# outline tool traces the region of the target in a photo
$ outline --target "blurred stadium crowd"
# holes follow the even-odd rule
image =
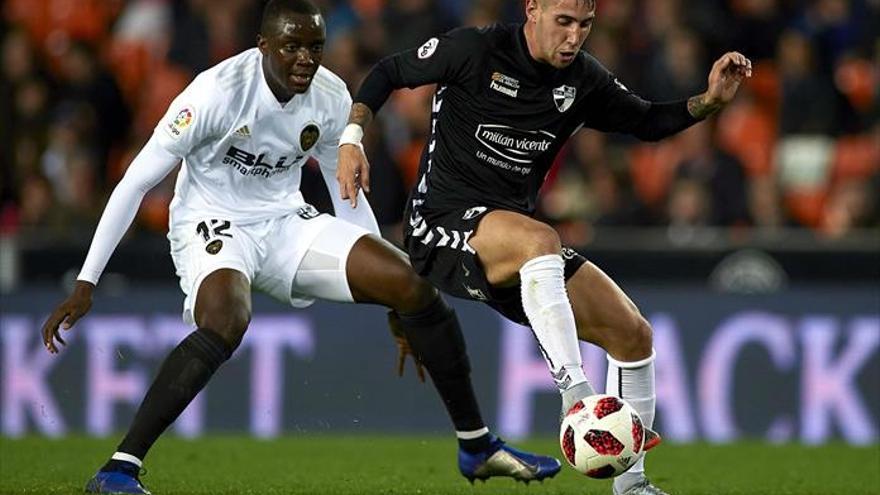
[[[688,230],[705,226],[730,228],[734,232],[769,232],[790,227],[807,227],[825,238],[843,238],[855,229],[880,227],[880,0],[600,0],[598,18],[586,47],[634,91],[653,100],[680,99],[704,91],[710,63],[727,50],[739,50],[755,62],[755,75],[721,117],[656,145],[591,131],[579,132],[560,155],[545,189],[540,214],[557,225],[567,245],[588,245],[597,227],[653,227]],[[57,243],[90,236],[107,196],[174,97],[196,73],[254,44],[263,0],[5,0],[3,13],[0,139],[3,163],[0,190],[0,232],[22,239],[34,236]],[[521,20],[522,0],[315,0],[325,14],[329,35],[323,63],[346,80],[354,93],[369,67],[385,54],[418,45],[431,36],[457,26]],[[371,201],[382,224],[392,232],[400,221],[406,194],[415,177],[427,127],[432,88],[396,92],[365,140],[374,175]],[[136,222],[138,234],[164,235],[173,183],[173,176],[148,194]],[[303,179],[307,197],[322,206],[320,175],[310,168]]]

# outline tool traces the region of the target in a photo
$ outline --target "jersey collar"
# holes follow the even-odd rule
[[[563,69],[558,69],[548,64],[535,60],[530,53],[528,47],[524,31],[525,24],[521,24],[514,31],[514,43],[517,48],[516,53],[521,65],[528,74],[536,78],[540,81],[550,81],[554,82],[561,78],[563,78],[572,70],[573,66],[577,64],[577,59],[574,63]]]

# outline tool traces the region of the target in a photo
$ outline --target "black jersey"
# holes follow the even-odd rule
[[[422,157],[418,182],[413,190],[407,209],[416,210],[415,219],[430,219],[452,209],[478,206],[506,209],[530,215],[534,213],[537,194],[557,154],[568,138],[582,126],[608,131],[630,132],[644,120],[652,104],[633,94],[593,57],[582,51],[567,68],[559,69],[536,61],[529,55],[522,24],[500,24],[485,28],[461,28],[429,40],[419,48],[402,52],[383,59],[368,77],[355,100],[377,111],[392,89],[436,83],[428,142]]]

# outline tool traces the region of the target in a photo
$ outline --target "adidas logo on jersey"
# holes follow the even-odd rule
[[[250,138],[251,134],[248,126],[246,125],[245,125],[235,131],[234,134],[235,136],[245,138]]]

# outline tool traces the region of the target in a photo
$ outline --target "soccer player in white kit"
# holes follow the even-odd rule
[[[380,238],[377,223],[362,191],[357,210],[341,198],[335,174],[337,148],[352,101],[344,82],[321,64],[326,29],[319,11],[309,0],[270,0],[264,11],[257,47],[232,57],[199,75],[175,100],[110,197],[72,294],[56,308],[43,327],[43,340],[49,352],[58,353],[59,325],[68,330],[90,309],[93,289],[120,239],[131,224],[143,196],[182,162],[170,210],[169,244],[184,298],[184,320],[198,327],[167,356],[118,449],[86,486],[87,493],[149,493],[138,478],[144,457],[157,438],[174,421],[240,343],[251,319],[251,287],[300,308],[318,298],[341,302],[376,303],[391,308],[402,334],[396,337],[404,353],[411,349],[428,371],[452,419],[459,442],[459,469],[468,479],[507,476],[524,481],[554,476],[561,466],[556,459],[517,451],[490,433],[483,422],[472,389],[464,341],[455,315],[433,288],[412,270],[405,255]],[[332,199],[337,217],[321,214],[305,202],[299,190],[302,167],[311,156],[318,160]]]

